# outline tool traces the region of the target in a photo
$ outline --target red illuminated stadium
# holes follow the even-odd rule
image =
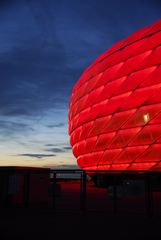
[[[117,43],[95,60],[83,73],[81,77],[74,87],[72,93],[69,108],[69,127],[70,141],[74,155],[77,159],[78,164],[82,169],[89,170],[122,170],[161,171],[161,19],[153,24],[134,33],[123,40]]]

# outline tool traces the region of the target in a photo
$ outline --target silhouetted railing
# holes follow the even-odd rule
[[[144,205],[145,211],[148,216],[151,216],[153,212],[153,195],[155,186],[155,182],[153,178],[157,176],[157,179],[161,179],[160,173],[154,173],[146,172],[138,171],[140,172],[122,171],[93,171],[71,170],[50,170],[53,175],[52,181],[53,179],[53,207],[57,210],[56,199],[56,195],[55,190],[56,192],[55,184],[60,181],[59,174],[76,174],[80,176],[79,180],[80,182],[80,209],[83,211],[88,211],[90,202],[87,206],[88,198],[89,193],[90,195],[90,191],[88,188],[89,182],[93,180],[88,180],[88,175],[93,179],[95,177],[99,178],[104,177],[104,183],[100,184],[99,182],[95,181],[95,186],[93,183],[94,190],[96,194],[98,190],[98,197],[100,196],[100,200],[96,203],[101,205],[101,199],[103,195],[99,195],[98,189],[102,188],[103,189],[107,189],[111,191],[111,196],[110,200],[112,203],[112,209],[110,208],[114,213],[119,213],[119,206],[120,198],[125,196],[128,193],[120,195],[120,189],[123,188],[123,180],[126,180],[129,185],[128,181],[132,181],[137,183],[138,180],[141,188],[142,186],[142,190],[139,197],[143,199],[139,203]],[[135,190],[132,194],[136,196],[133,199],[135,205],[135,198],[137,198],[137,194],[139,195],[136,191],[138,186],[134,186]],[[106,186],[106,179],[110,176],[109,181],[110,179],[110,185]],[[157,192],[161,193],[161,185],[157,187]],[[126,187],[130,188],[131,186],[126,185],[123,190],[126,190]],[[161,196],[158,196],[159,199]],[[101,186],[96,186],[99,185]],[[74,192],[73,195],[74,197]]]
[[[69,170],[64,169],[44,170],[39,169],[39,171],[32,169],[30,169],[23,172],[19,171],[15,174],[21,179],[23,178],[23,185],[21,182],[21,191],[18,192],[18,188],[16,180],[16,175],[13,175],[12,171],[7,172],[7,171],[0,174],[0,184],[2,185],[1,181],[7,181],[4,186],[8,186],[10,180],[11,182],[11,186],[7,193],[6,189],[2,195],[2,187],[0,197],[4,200],[0,203],[2,207],[7,206],[15,206],[22,205],[26,207],[34,206],[38,205],[42,206],[42,205],[56,210],[73,209],[82,210],[80,211],[100,210],[112,212],[116,214],[124,211],[130,206],[131,210],[135,211],[135,204],[144,213],[150,216],[157,212],[156,209],[161,212],[161,173],[144,172],[140,171],[139,172],[123,171],[88,171],[68,169]],[[7,174],[8,178],[5,178]]]

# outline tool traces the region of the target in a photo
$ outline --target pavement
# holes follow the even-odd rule
[[[125,239],[134,240],[153,239],[161,239],[161,215],[157,215],[150,217],[144,214],[129,214],[117,213],[117,214],[100,211],[90,211],[82,212],[79,210],[56,210],[49,208],[8,208],[4,209],[1,209],[0,220],[0,239],[5,240],[11,239],[14,240],[28,240],[33,239],[38,240],[67,239],[112,239],[110,240],[118,239],[116,240]]]

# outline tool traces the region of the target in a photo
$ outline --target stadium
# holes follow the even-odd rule
[[[101,170],[112,171],[127,171],[131,172],[142,171],[161,172],[161,64],[161,19],[151,25],[137,31],[126,38],[118,42],[100,56],[85,70],[80,78],[73,88],[69,106],[69,118],[68,116],[70,141],[74,155],[80,168],[84,170],[103,171]]]

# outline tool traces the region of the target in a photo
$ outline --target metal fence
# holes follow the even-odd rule
[[[139,212],[150,216],[161,213],[161,173],[120,171],[88,171],[68,169],[56,169],[45,172],[50,175],[49,180],[46,177],[46,182],[43,186],[44,171],[37,170],[27,171],[24,174],[24,181],[22,185],[22,197],[18,191],[15,174],[11,179],[12,183],[12,188],[8,188],[3,197],[3,207],[14,205],[12,200],[19,199],[24,198],[21,202],[24,207],[28,207],[33,206],[31,199],[31,191],[34,199],[40,200],[42,194],[46,195],[45,204],[43,205],[56,210],[68,210],[91,211],[104,211],[116,213],[131,212],[135,213]],[[9,180],[7,180],[6,186],[8,186]],[[33,182],[35,182],[35,186],[33,189]],[[0,185],[0,192],[2,192],[2,188]],[[8,196],[10,196],[10,201],[8,201]],[[2,178],[0,178],[0,183],[1,185]],[[36,205],[42,205],[37,203]],[[34,176],[39,176],[38,178]]]
[[[61,191],[63,191],[63,184],[65,184],[60,176],[66,175],[66,178],[69,185],[69,190],[71,190],[72,204],[74,201],[74,189],[72,189],[72,184],[69,179],[68,176],[72,174],[73,176],[77,175],[79,176],[75,182],[77,181],[77,191],[79,185],[79,194],[80,192],[79,205],[80,206],[76,206],[83,211],[96,210],[109,211],[115,213],[126,211],[126,209],[131,210],[131,212],[136,212],[140,209],[142,213],[144,213],[151,217],[154,213],[159,213],[161,210],[161,174],[159,173],[144,172],[116,171],[90,171],[86,172],[81,170],[51,170],[53,187],[53,202],[52,207],[55,209],[62,209],[59,203],[60,199],[64,197],[63,201],[65,201],[65,197],[57,194],[57,184],[60,184]],[[100,183],[100,179],[104,178],[104,182]],[[94,182],[96,176],[98,181]],[[73,207],[70,205],[71,209]]]

